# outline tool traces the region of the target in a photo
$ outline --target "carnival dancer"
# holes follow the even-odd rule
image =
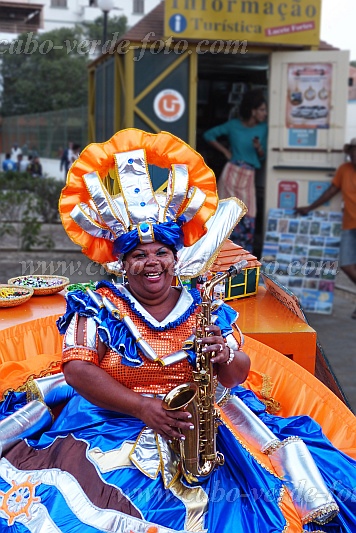
[[[356,520],[356,505],[352,497],[356,479],[356,462],[336,449],[322,433],[320,426],[307,416],[284,418],[270,414],[252,391],[240,386],[249,374],[250,360],[233,326],[238,314],[224,303],[210,301],[208,288],[205,296],[174,284],[174,278],[191,269],[207,269],[232,229],[246,211],[244,205],[234,198],[218,203],[214,174],[194,150],[169,133],[151,134],[131,129],[116,133],[109,142],[87,146],[72,167],[60,201],[60,212],[65,230],[90,258],[118,271],[125,270],[126,281],[123,285],[101,280],[94,290],[68,292],[66,313],[57,321],[64,338],[61,387],[66,383],[64,407],[51,426],[40,433],[38,416],[35,435],[12,446],[4,446],[0,467],[0,531],[90,533],[99,531],[127,533],[210,532],[283,532],[322,531],[328,533],[353,533]],[[8,395],[1,409],[8,429],[20,410],[25,408],[30,423],[31,409],[23,392]],[[147,163],[170,169],[166,193],[153,193]],[[195,392],[193,410],[174,404],[176,388],[193,383]],[[204,387],[216,382],[216,403],[207,407]],[[108,173],[116,168],[116,193],[110,195]],[[41,399],[50,406],[48,381]],[[187,445],[195,440],[198,447],[195,457]],[[340,483],[347,498],[339,496],[335,483]],[[200,246],[200,263],[196,259],[196,246]],[[214,432],[207,444],[210,428]],[[214,453],[205,453],[210,445]],[[210,362],[202,372],[204,361]]]

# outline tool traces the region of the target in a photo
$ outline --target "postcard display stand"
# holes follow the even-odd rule
[[[261,262],[263,271],[274,277],[283,285],[295,294],[299,300],[304,311],[309,312],[328,314],[332,312],[334,293],[335,277],[338,270],[338,261],[342,223],[342,212],[313,211],[307,216],[298,216],[294,214],[293,210],[277,208],[269,211],[268,219]]]

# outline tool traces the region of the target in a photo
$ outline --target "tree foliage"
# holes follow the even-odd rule
[[[122,37],[127,30],[127,20],[126,16],[114,16],[112,17],[108,17],[107,24],[107,39],[109,40],[115,38],[115,34]],[[103,35],[104,15],[97,17],[93,23],[85,22],[81,24],[85,33],[86,37],[91,40],[97,40],[102,41]]]
[[[78,25],[73,28],[62,28],[40,34],[36,34],[32,32],[19,35],[16,39],[3,47],[1,55],[2,60],[0,70],[3,87],[0,110],[3,116],[8,116],[79,107],[87,104],[88,83],[87,78],[87,65],[89,60],[101,53],[101,45],[93,45],[93,40],[100,40],[102,32],[102,17],[99,17],[93,24]],[[108,39],[116,32],[123,34],[126,30],[126,17],[115,17],[108,20]]]

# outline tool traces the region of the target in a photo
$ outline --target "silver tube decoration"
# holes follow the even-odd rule
[[[225,405],[220,408],[238,430],[239,434],[241,434],[248,444],[259,449],[263,452],[274,444],[278,444],[280,441],[273,433],[244,403],[241,399],[236,396],[231,396]]]
[[[239,200],[234,197],[229,199],[224,199],[220,201],[216,213],[206,222],[207,233],[193,245],[189,247],[185,247],[178,252],[178,259],[176,267],[177,275],[187,278],[193,278],[209,270],[215,260],[216,254],[221,248],[240,219],[243,217],[247,210],[245,205]]]
[[[133,337],[137,345],[143,353],[149,360],[158,362],[165,366],[172,364],[187,358],[187,354],[183,349],[168,355],[164,358],[160,359],[155,351],[141,336],[139,331],[130,317],[120,313],[119,309],[112,303],[110,299],[105,296],[104,297],[88,288],[86,290],[88,294],[97,307],[101,308],[105,307],[114,318],[125,324],[125,325]],[[189,339],[186,340],[189,344]]]
[[[12,447],[17,443],[25,438],[35,435],[38,432],[48,427],[52,424],[52,417],[49,408],[41,402],[37,400],[33,400],[4,419],[0,423],[0,456]]]
[[[87,288],[86,291],[98,309],[100,309],[104,307],[103,300],[101,296],[101,295],[94,291],[89,288]]]
[[[305,443],[298,437],[290,437],[282,441],[274,436],[272,432],[244,403],[241,399],[232,395],[225,404],[220,407],[231,423],[248,444],[267,454],[276,473],[284,482],[302,522],[306,524],[312,521],[321,524],[328,522],[336,515],[339,509],[324,481]]]
[[[28,401],[37,400],[41,401],[50,407],[53,407],[71,398],[74,393],[74,390],[66,381],[63,373],[59,373],[54,375],[36,379],[30,382],[30,385],[27,392],[27,397]]]
[[[278,447],[274,449],[269,454],[270,460],[276,472],[283,480],[292,498],[294,504],[303,524],[306,524],[312,521],[322,525],[328,522],[338,513],[339,509],[332,495],[329,491],[305,443],[298,437],[290,437],[280,442]]]
[[[118,320],[124,323],[129,331],[133,337],[137,345],[145,356],[152,361],[156,361],[160,359],[157,354],[149,344],[141,337],[139,332],[132,320],[129,316],[125,315],[121,315],[119,310],[111,301],[111,300],[104,296],[102,299],[103,304],[112,316]]]

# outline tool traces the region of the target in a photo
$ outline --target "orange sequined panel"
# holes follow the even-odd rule
[[[151,362],[140,353],[144,363],[141,367],[131,367],[121,364],[121,356],[109,348],[99,366],[118,381],[135,392],[165,394],[177,385],[192,380],[192,368],[186,359],[175,364],[163,366],[158,362]],[[192,329],[195,325],[195,314],[191,315],[187,321],[171,330],[165,331],[156,331],[151,329],[132,312],[128,304],[116,296],[108,289],[103,288],[97,291],[109,297],[122,313],[128,314],[135,324],[141,335],[152,347],[161,359],[168,354],[182,349],[183,342],[192,334]]]

